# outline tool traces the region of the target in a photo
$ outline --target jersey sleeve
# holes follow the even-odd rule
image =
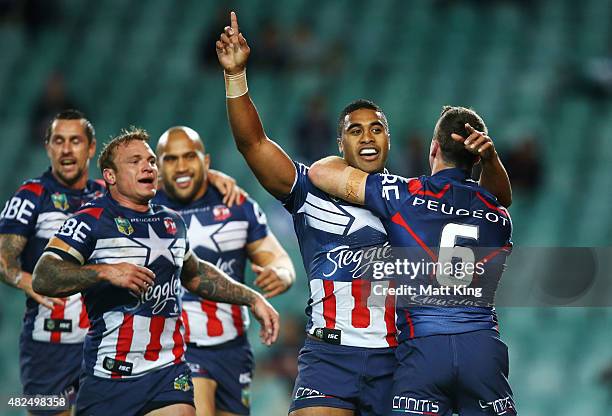
[[[408,188],[408,180],[400,176],[383,173],[379,174],[371,174],[367,177],[365,193],[365,201],[364,206],[378,216],[382,218],[389,218],[399,211],[400,207],[409,199],[411,195]]]
[[[61,243],[50,244],[45,250],[47,252],[52,252],[63,258],[64,260],[75,261],[80,264],[85,264],[92,254],[96,245],[96,239],[95,234],[103,208],[91,207],[84,205],[82,209],[66,220],[55,236]]]
[[[294,214],[296,209],[297,209],[305,199],[308,192],[308,185],[309,181],[308,176],[308,166],[298,162],[293,161],[295,167],[296,173],[295,181],[289,194],[283,198],[279,198],[280,201],[289,213]]]
[[[245,213],[249,226],[248,224],[247,244],[263,238],[269,234],[269,230],[265,213],[260,208],[257,202],[249,198],[244,205]]]
[[[30,181],[23,184],[17,191],[12,198],[8,200],[0,214],[0,234],[15,234],[27,237],[34,235],[38,218],[38,213],[40,209],[41,199],[44,189],[42,184],[38,182]]]

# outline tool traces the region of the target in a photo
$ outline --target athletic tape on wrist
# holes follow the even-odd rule
[[[226,98],[236,98],[240,97],[244,95],[248,92],[248,88],[246,74],[246,69],[237,74],[227,74],[225,71],[224,73],[226,92]]]

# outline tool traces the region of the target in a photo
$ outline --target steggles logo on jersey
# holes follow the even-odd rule
[[[174,302],[173,313],[178,315],[178,307],[176,303],[181,294],[181,283],[180,279],[173,276],[172,280],[164,283],[163,285],[156,285],[151,286],[143,293],[139,295],[132,292],[129,293],[138,299],[138,301],[135,306],[126,309],[127,312],[133,311],[140,307],[142,304],[152,302],[151,309],[152,315],[160,314],[170,302]]]
[[[332,265],[331,271],[322,275],[328,277],[332,276],[340,269],[347,268],[349,272],[355,280],[363,277],[370,278],[373,274],[372,270],[375,264],[387,261],[392,255],[392,251],[388,242],[380,246],[376,246],[352,250],[346,245],[336,247],[328,252],[326,257]]]
[[[70,208],[68,202],[66,194],[65,194],[57,192],[53,194],[51,194],[51,199],[54,206],[57,209],[65,211],[69,209]]]
[[[214,220],[217,221],[222,221],[230,217],[231,216],[231,212],[229,208],[224,205],[220,205],[218,206],[213,207],[213,212]]]
[[[349,235],[367,227],[373,228],[381,233],[387,234],[379,218],[375,216],[369,211],[362,208],[345,205],[335,204],[331,201],[325,200],[309,193],[303,205],[297,212],[305,214],[306,221],[309,226],[316,229],[338,235]]]
[[[167,218],[164,218],[164,225],[166,229],[166,231],[170,234],[175,235],[177,231],[177,228],[175,223],[173,219],[169,217],[165,217]]]
[[[118,231],[125,235],[129,236],[130,235],[134,232],[134,230],[129,220],[121,217],[114,218]]]

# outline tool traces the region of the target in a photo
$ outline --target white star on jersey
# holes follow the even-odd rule
[[[148,260],[146,265],[149,265],[155,261],[158,257],[164,257],[169,260],[172,264],[176,264],[170,248],[176,240],[172,238],[160,238],[155,232],[150,224],[148,224],[148,238],[134,238],[134,240],[146,247],[148,250]]]
[[[187,232],[189,240],[192,245],[192,250],[199,246],[206,248],[215,252],[219,252],[217,245],[213,239],[213,235],[224,225],[223,223],[204,226],[200,223],[197,217],[193,215]]]
[[[355,218],[347,234],[349,235],[359,230],[368,226],[384,234],[387,234],[379,218],[375,216],[369,211],[362,208],[344,205],[340,206]]]

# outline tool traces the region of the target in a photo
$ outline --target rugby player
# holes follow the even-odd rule
[[[244,283],[246,260],[250,260],[257,276],[254,283],[264,291],[266,297],[276,296],[288,290],[295,280],[295,272],[291,260],[267,226],[266,217],[256,202],[247,197],[231,207],[225,204],[219,191],[209,186],[210,158],[198,133],[189,127],[177,126],[169,129],[160,136],[156,149],[163,186],[153,201],[175,210],[183,217],[187,225],[187,235],[194,253],[200,258],[214,264],[238,282]],[[245,307],[206,300],[187,291],[183,296],[183,321],[186,328],[185,339],[187,343],[186,360],[192,371],[196,411],[197,415],[248,415],[250,406],[250,387],[254,364],[252,351],[246,335],[249,323],[248,313]]]
[[[298,376],[295,383],[290,411],[293,416],[343,415],[384,415],[391,389],[393,372],[397,364],[394,353],[396,338],[394,297],[371,297],[371,265],[390,257],[385,229],[379,219],[363,208],[342,203],[316,188],[308,178],[308,167],[294,161],[275,143],[267,137],[255,108],[249,96],[245,70],[250,49],[239,29],[236,14],[231,12],[230,22],[216,43],[217,54],[225,75],[228,117],[237,147],[264,188],[279,200],[292,215],[305,269],[308,275],[310,294],[306,307],[308,337],[298,359]],[[368,101],[360,100],[348,105],[341,113],[338,124],[338,146],[348,164],[370,172],[381,172],[384,168],[390,144],[387,118],[378,106]],[[510,188],[505,171],[497,169],[499,164],[483,168],[483,177],[495,176],[491,183],[502,184],[498,193],[510,198]]]
[[[512,223],[508,212],[491,193],[469,178],[472,168],[480,158],[486,164],[497,156],[483,119],[472,110],[462,107],[444,107],[435,127],[429,153],[431,175],[408,179],[386,174],[368,173],[337,157],[329,157],[313,164],[308,175],[316,186],[332,195],[367,208],[381,219],[394,250],[401,252],[413,246],[428,262],[471,265],[467,273],[437,271],[432,284],[428,274],[424,273],[410,298],[398,303],[399,346],[397,350],[399,365],[394,377],[393,395],[387,403],[389,415],[403,413],[451,416],[454,411],[463,416],[516,414],[512,391],[508,382],[508,349],[500,339],[494,303],[495,292],[511,247]],[[468,137],[468,150],[455,137]],[[436,306],[429,306],[430,299],[436,299]],[[427,296],[418,297],[427,288]],[[407,258],[416,259],[410,253]]]
[[[65,110],[56,115],[47,128],[44,143],[51,166],[42,176],[25,181],[5,206],[0,215],[0,280],[26,292],[26,308],[19,342],[20,350],[20,372],[24,395],[51,395],[62,396],[69,404],[74,401],[82,359],[83,342],[90,324],[79,292],[64,298],[48,298],[32,291],[32,272],[47,243],[64,221],[84,203],[102,194],[104,190],[103,184],[88,179],[89,162],[95,153],[96,143],[94,127],[81,112],[74,110]],[[60,414],[69,415],[69,411],[45,411],[31,409],[30,414]]]
[[[261,338],[267,346],[276,340],[278,333],[278,314],[260,294],[232,279],[212,264],[198,259],[192,252],[186,235],[187,229],[180,215],[168,208],[150,203],[157,191],[158,171],[155,154],[148,145],[148,135],[143,130],[133,129],[122,134],[106,145],[99,158],[99,165],[109,192],[83,207],[65,222],[48,244],[33,273],[33,290],[42,295],[62,297],[82,292],[92,326],[85,339],[83,367],[77,399],[77,414],[90,415],[127,414],[176,415],[194,415],[192,383],[189,370],[184,361],[184,328],[182,320],[181,285],[204,298],[250,306],[255,317],[262,323]]]

